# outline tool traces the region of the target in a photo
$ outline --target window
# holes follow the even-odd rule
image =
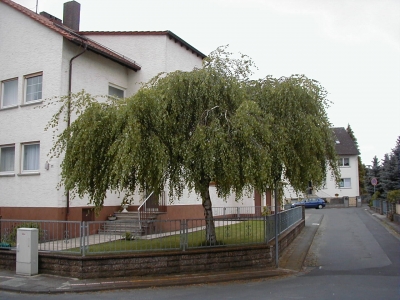
[[[341,178],[339,186],[342,188],[351,188],[351,179],[349,178]]]
[[[22,166],[22,172],[26,172],[39,171],[39,162],[40,144],[38,143],[33,143],[31,144],[24,144],[22,145],[23,149]]]
[[[5,173],[14,172],[15,151],[15,146],[3,146],[1,147],[0,148],[0,173]]]
[[[28,77],[26,77],[26,87],[25,92],[26,90],[25,102],[27,103],[37,101],[42,99],[42,74],[38,74],[40,75],[35,75]]]
[[[338,163],[339,166],[341,167],[346,166],[346,167],[350,166],[349,162],[349,158],[339,158]]]
[[[17,105],[18,91],[18,79],[11,79],[2,82],[2,93],[1,97],[2,101],[1,106],[2,108],[15,106]]]
[[[124,91],[123,89],[117,88],[113,86],[109,86],[109,93],[108,91],[109,96],[111,96],[119,98],[124,98]]]

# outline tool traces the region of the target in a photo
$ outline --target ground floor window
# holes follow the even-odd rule
[[[340,183],[340,187],[343,188],[351,188],[351,179],[349,178],[341,178]]]

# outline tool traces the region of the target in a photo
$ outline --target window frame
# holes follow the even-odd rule
[[[43,100],[43,72],[38,72],[36,73],[35,73],[27,75],[24,76],[24,105],[27,105],[41,103]],[[28,96],[28,80],[36,77],[41,77],[41,89],[40,91],[41,97],[34,100],[27,100]]]
[[[342,157],[338,159],[338,163],[339,167],[350,167],[350,158],[348,157]],[[346,165],[345,160],[347,160],[347,164]]]
[[[15,166],[16,168],[15,157],[16,152],[15,149],[15,144],[9,144],[5,145],[0,145],[0,176],[3,175],[14,175],[15,173]],[[4,149],[5,148],[13,148],[14,152],[13,163],[13,170],[1,170],[1,163],[2,149]]]
[[[111,97],[118,99],[121,99],[125,98],[126,94],[126,89],[125,89],[121,87],[110,83],[108,86],[108,96]],[[113,89],[121,91],[123,95],[123,97],[121,97],[114,95],[110,94],[110,88]]]
[[[19,78],[17,77],[13,77],[15,78],[11,78],[1,81],[1,92],[0,99],[1,97],[0,109],[4,109],[16,107],[18,106],[18,82]],[[17,84],[16,89],[16,95],[15,102],[14,102],[11,104],[6,106],[4,105],[5,91],[5,83],[10,82],[12,81],[16,81]]]
[[[33,142],[21,143],[21,156],[20,161],[21,159],[20,170],[20,174],[38,174],[40,170],[40,142],[36,141],[37,142]],[[39,145],[39,148],[37,156],[37,168],[35,169],[25,169],[25,160],[26,146],[30,146],[32,145]]]
[[[351,187],[351,178],[341,178],[339,183],[339,187],[345,189],[350,189]],[[349,186],[346,186],[346,181],[348,181]]]

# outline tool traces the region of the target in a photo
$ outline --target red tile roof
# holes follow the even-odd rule
[[[10,0],[0,0],[0,1],[6,4],[29,17],[61,35],[68,40],[78,45],[87,45],[87,49],[118,63],[131,69],[137,71],[141,69],[141,66],[136,63],[135,61],[108,48],[94,41],[89,39],[67,27],[56,23],[43,16],[39,15],[25,7],[18,4]]]
[[[123,35],[165,35],[172,39],[183,47],[184,47],[189,51],[190,51],[197,56],[201,57],[202,59],[206,57],[206,55],[201,52],[179,37],[172,32],[168,30],[164,31],[80,31],[79,33],[83,35],[114,35],[118,36]]]

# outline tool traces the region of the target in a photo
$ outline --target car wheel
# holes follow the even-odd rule
[[[322,209],[323,207],[320,203],[318,206],[318,209]]]

